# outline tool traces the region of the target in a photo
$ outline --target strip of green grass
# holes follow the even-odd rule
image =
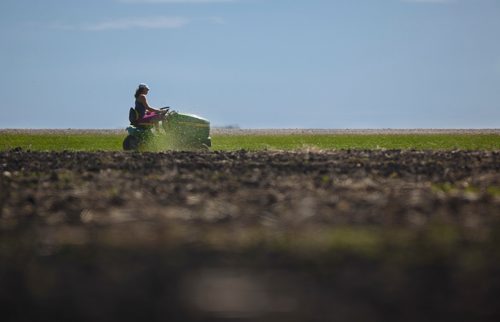
[[[479,135],[455,135],[451,134],[413,135],[342,135],[263,135],[217,136],[213,138],[214,150],[235,150],[239,149],[254,150],[265,150],[263,149],[278,150],[317,149],[325,150],[336,149],[411,149],[452,150],[456,149],[467,150],[500,150],[500,135],[491,134]]]
[[[12,134],[0,134],[0,150],[7,150],[19,147],[26,150],[43,151],[61,151],[65,150],[88,151],[95,151],[99,150],[106,151],[118,151],[122,149],[122,142],[125,136],[116,134],[71,134],[67,135],[57,134]]]
[[[241,149],[250,150],[290,150],[313,149],[329,150],[334,149],[411,149],[452,150],[456,149],[467,150],[500,150],[500,135],[494,134],[477,134],[469,135],[465,134],[397,135],[347,135],[343,134],[337,135],[330,134],[324,135],[300,135],[293,134],[289,135],[212,135],[212,150],[224,150],[228,151]],[[23,134],[1,133],[0,138],[0,150],[7,150],[19,147],[26,150],[47,151],[75,150],[80,151],[120,151],[125,135],[115,134],[71,134],[67,135],[55,134]]]

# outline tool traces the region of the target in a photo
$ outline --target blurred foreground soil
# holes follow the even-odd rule
[[[0,297],[2,321],[434,321],[500,321],[500,152],[448,151],[409,151],[197,152],[135,153],[30,152],[17,149],[0,153]]]

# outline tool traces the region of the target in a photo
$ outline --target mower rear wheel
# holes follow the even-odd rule
[[[124,139],[123,144],[123,148],[125,151],[129,151],[138,150],[140,142],[140,139],[135,136],[131,135],[129,135]]]

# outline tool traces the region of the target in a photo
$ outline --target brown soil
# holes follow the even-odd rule
[[[378,151],[293,152],[211,152],[131,153],[35,152],[13,150],[0,153],[0,300],[4,305],[2,321],[59,320],[85,321],[136,320],[202,321],[497,321],[500,317],[497,309],[500,299],[500,152]]]

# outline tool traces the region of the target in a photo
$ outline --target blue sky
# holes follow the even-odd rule
[[[127,126],[128,108],[133,105],[133,93],[138,83],[145,82],[152,88],[148,96],[151,105],[158,107],[169,105],[180,111],[198,114],[207,118],[216,126],[237,125],[243,128],[500,128],[500,0],[167,0],[1,0],[0,5],[0,128],[119,128]]]

